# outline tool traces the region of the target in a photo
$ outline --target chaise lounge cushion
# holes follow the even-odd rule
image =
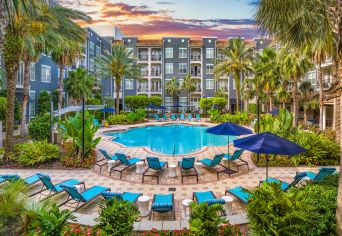
[[[251,193],[250,193],[244,188],[240,186],[239,186],[237,187],[236,187],[227,191],[228,192],[230,193],[241,200],[243,202],[246,204],[248,203],[250,196],[251,198]]]

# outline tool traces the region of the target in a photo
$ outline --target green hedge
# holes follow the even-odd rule
[[[211,98],[201,98],[200,101],[200,108],[205,111],[205,110],[209,110],[215,106],[217,107],[214,107],[220,110],[223,110],[225,107],[227,103],[227,100],[224,98],[218,97],[215,97]]]
[[[134,96],[126,96],[124,99],[125,105],[129,108],[134,111],[137,109],[141,108],[142,109],[148,106],[150,103],[155,105],[156,106],[160,106],[162,103],[162,99],[161,97],[153,96],[149,97],[142,95],[138,95]]]
[[[130,124],[144,121],[146,117],[146,113],[144,109],[140,108],[136,110],[135,111],[135,112],[124,113],[112,115],[107,118],[107,121],[109,125],[124,124]]]
[[[31,121],[28,126],[28,131],[31,138],[35,140],[39,140],[41,141],[45,140],[49,140],[50,136],[50,114],[46,113],[36,117],[32,120]]]

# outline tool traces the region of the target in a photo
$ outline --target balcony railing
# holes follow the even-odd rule
[[[191,76],[196,77],[200,77],[201,75],[201,71],[199,70],[197,71],[191,71]]]
[[[161,61],[162,59],[162,55],[160,54],[154,54],[156,55],[151,55],[151,60],[154,61]]]
[[[139,87],[138,85],[137,91],[140,92],[148,92],[149,91],[148,87]]]
[[[139,54],[138,57],[139,61],[148,61],[148,55],[146,54]]]
[[[151,92],[162,92],[161,88],[156,87],[152,87],[151,90]]]
[[[191,61],[201,61],[201,55],[193,54],[191,54]]]
[[[153,71],[152,69],[151,74],[151,76],[161,76],[161,71]]]

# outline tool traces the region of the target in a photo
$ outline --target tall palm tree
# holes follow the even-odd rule
[[[137,63],[137,59],[131,56],[133,52],[126,49],[124,45],[120,44],[114,44],[112,47],[111,53],[108,53],[100,58],[98,57],[96,61],[99,67],[99,73],[105,78],[111,77],[114,79],[116,88],[116,112],[119,112],[119,106],[120,92],[123,78],[127,78],[140,80],[142,77],[141,72],[141,68]]]
[[[197,84],[196,79],[192,78],[191,75],[192,74],[187,74],[184,78],[183,84],[182,85],[182,89],[184,89],[187,93],[188,101],[188,105],[190,105],[191,101],[191,92],[197,91],[196,90],[196,86]]]
[[[168,95],[172,96],[174,102],[175,98],[175,97],[180,91],[179,84],[176,77],[172,77],[174,78],[171,78],[171,80],[168,80],[165,85],[165,89]]]
[[[283,105],[280,106],[284,109],[286,109],[286,104],[290,99],[290,94],[288,88],[288,82],[285,80],[281,82],[281,84],[276,91],[276,97],[278,101]]]
[[[224,75],[232,75],[236,86],[236,92],[235,90],[237,105],[237,111],[241,110],[239,109],[240,100],[241,85],[240,81],[242,76],[246,76],[250,70],[252,72],[252,63],[253,53],[252,48],[248,47],[244,40],[240,38],[233,38],[229,40],[229,46],[220,50],[220,51],[224,56],[225,59],[217,59],[215,62],[215,67],[214,72],[216,80],[217,79]]]
[[[304,123],[306,126],[308,118],[307,120],[308,115],[307,114],[310,107],[310,101],[312,101],[313,100],[315,95],[314,90],[310,82],[309,81],[305,81],[301,83],[299,87],[300,99],[303,105],[304,111]]]

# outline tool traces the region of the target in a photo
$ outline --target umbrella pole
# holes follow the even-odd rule
[[[227,154],[228,159],[227,157],[228,161],[228,169],[230,169],[230,159],[229,161],[230,157],[229,159],[230,156],[229,147],[230,149],[229,144],[229,134],[228,137],[228,154],[227,152],[228,156]]]
[[[268,182],[268,163],[269,159],[268,158],[268,154],[266,154],[266,182]]]

